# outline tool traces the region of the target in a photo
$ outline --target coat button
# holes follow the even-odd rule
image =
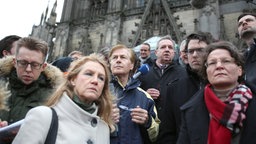
[[[91,121],[91,123],[92,127],[96,127],[97,123],[97,119],[95,118],[94,117]]]
[[[87,144],[93,144],[93,142],[89,139],[87,142]]]

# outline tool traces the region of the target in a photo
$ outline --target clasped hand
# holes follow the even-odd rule
[[[131,113],[132,121],[139,124],[146,124],[148,121],[148,114],[147,110],[143,109],[138,106],[137,107],[132,109]]]

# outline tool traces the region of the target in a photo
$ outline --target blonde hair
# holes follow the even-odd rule
[[[109,53],[109,57],[110,59],[114,51],[121,49],[126,49],[127,50],[129,54],[130,60],[132,63],[133,65],[135,63],[136,57],[134,54],[134,52],[129,48],[124,45],[120,44],[117,45],[114,46],[114,48],[113,46]]]
[[[68,56],[71,57],[73,56],[71,55],[79,54],[77,55],[82,55],[84,54],[80,51],[73,51],[69,53]]]
[[[71,79],[72,81],[79,73],[82,69],[83,66],[86,62],[91,61],[99,63],[104,68],[106,75],[104,85],[101,96],[95,102],[98,107],[99,107],[97,116],[98,115],[100,117],[108,124],[112,131],[114,130],[114,124],[111,118],[112,107],[113,97],[110,92],[109,87],[110,73],[106,63],[103,57],[97,54],[94,53],[90,55],[83,57],[80,59],[76,61],[72,62],[67,74],[65,82],[61,85],[59,87],[53,94],[49,99],[46,104],[48,106],[52,106],[56,104],[63,95],[64,92],[66,92],[68,96],[72,99],[73,97],[73,93],[74,87],[71,83]]]
[[[129,54],[129,58],[131,62],[134,66],[133,70],[131,70],[129,74],[130,76],[133,75],[137,68],[136,62],[137,64],[137,58],[135,52],[130,48],[129,48],[122,44],[117,44],[119,45],[115,45],[114,48],[113,46],[109,53],[109,61],[111,61],[111,57],[112,55],[116,50],[123,49],[127,50],[128,54]]]

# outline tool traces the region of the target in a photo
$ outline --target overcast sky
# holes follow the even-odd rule
[[[31,34],[33,25],[38,25],[40,22],[42,13],[45,13],[47,7],[49,4],[48,18],[52,8],[56,0],[1,0],[0,3],[0,20],[1,18],[0,27],[0,39],[1,39],[8,35],[18,35],[22,37],[29,36],[27,35]],[[64,0],[57,0],[57,22],[59,22],[61,15]]]

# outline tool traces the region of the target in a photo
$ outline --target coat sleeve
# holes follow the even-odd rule
[[[30,110],[27,114],[24,120],[24,123],[21,125],[20,129],[13,142],[13,144],[44,144],[46,138],[50,127],[52,115],[52,112],[50,108],[45,106],[40,106]]]
[[[145,92],[146,96],[150,99],[151,102],[149,108],[149,125],[145,127],[147,127],[147,129],[148,135],[151,142],[153,142],[157,140],[157,138],[159,131],[159,127],[160,121],[158,117],[156,108],[154,104],[154,102],[150,95],[149,94]]]
[[[157,118],[155,118],[151,117],[151,126],[147,129],[150,140],[153,142],[157,140],[157,138],[159,131],[159,126],[160,120]]]

